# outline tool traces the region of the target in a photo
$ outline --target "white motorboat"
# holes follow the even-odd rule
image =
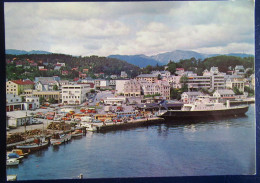
[[[7,159],[6,161],[6,165],[9,166],[13,166],[18,165],[20,161],[19,160],[15,158],[10,158],[12,159]]]

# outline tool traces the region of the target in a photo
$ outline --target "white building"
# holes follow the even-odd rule
[[[234,94],[233,90],[230,90],[226,89],[224,90],[218,90],[213,93],[213,97],[225,99],[234,99],[235,97],[235,92]]]
[[[124,84],[130,80],[115,80],[116,82],[116,93],[119,94],[124,93]]]
[[[126,72],[125,71],[121,71],[121,75],[119,75],[123,78],[127,78],[128,76]]]
[[[104,104],[107,105],[118,105],[126,103],[126,97],[108,97],[104,100]]]
[[[16,127],[25,125],[26,122],[26,125],[32,124],[33,117],[28,113],[30,112],[24,111],[13,111],[11,112],[7,112],[8,126],[8,127],[13,126],[11,127]]]
[[[109,85],[112,86],[116,86],[116,80],[109,80]]]
[[[59,88],[60,85],[58,81],[52,80],[42,80],[44,81],[39,81],[35,83],[35,89],[38,91],[52,91],[54,90],[54,86],[57,86]]]
[[[39,97],[33,96],[27,96],[26,98],[26,102],[34,103],[33,104],[33,109],[35,109],[40,107]]]
[[[139,82],[141,83],[141,87],[144,95],[153,95],[160,94],[162,96],[166,97],[166,99],[170,99],[170,85],[169,83],[164,81],[159,80],[154,83],[149,82],[145,81]]]
[[[199,96],[203,96],[204,94],[200,92],[183,92],[181,95],[181,101],[185,103],[190,103],[194,102],[197,98]]]
[[[98,89],[105,88],[109,86],[109,81],[108,80],[100,79],[96,79],[95,81],[94,79],[95,88]]]
[[[75,84],[73,85],[63,85],[62,88],[62,103],[67,104],[81,104],[86,101],[87,97],[87,93],[91,92],[90,91],[90,85],[88,84]]]
[[[226,88],[231,89],[237,88],[239,91],[244,92],[244,89],[245,83],[243,78],[238,78],[236,79],[227,79],[226,82]]]
[[[22,102],[22,98],[18,95],[12,94],[6,94],[6,102],[9,103],[17,103]]]

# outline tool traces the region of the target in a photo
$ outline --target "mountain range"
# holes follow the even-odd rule
[[[176,51],[162,53],[155,55],[150,56],[142,55],[111,55],[107,57],[115,58],[126,61],[132,64],[137,65],[140,67],[144,67],[148,65],[150,65],[155,66],[156,64],[161,65],[169,64],[167,63],[170,61],[177,62],[183,59],[189,59],[193,57],[197,59],[199,59],[203,60],[206,58],[222,55],[220,54],[205,54],[193,51],[175,50]],[[242,58],[251,56],[255,56],[253,55],[241,53],[230,53],[224,55],[231,56],[242,57]]]
[[[7,49],[6,52],[6,54],[15,55],[22,55],[29,54],[27,55],[34,54],[53,54],[50,52],[38,50],[27,51],[21,50],[11,49]]]
[[[167,64],[170,60],[176,62],[177,62],[182,59],[189,59],[193,57],[197,59],[199,59],[204,60],[205,58],[217,56],[222,54],[205,54],[193,51],[178,50],[174,50],[176,51],[162,53],[155,55],[149,56],[143,55],[145,54],[135,55],[111,55],[107,56],[110,58],[114,58],[125,61],[131,64],[141,67],[145,67],[148,65],[154,66],[158,64],[159,65],[163,65]],[[27,51],[11,49],[6,49],[6,54],[18,55],[27,54],[52,54],[51,52],[36,50],[31,51]],[[255,55],[240,53],[230,53],[225,55],[230,56],[243,57],[241,58],[254,56]]]

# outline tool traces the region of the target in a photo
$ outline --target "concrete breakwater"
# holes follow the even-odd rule
[[[129,128],[143,126],[153,124],[160,123],[158,122],[163,122],[164,120],[163,118],[155,117],[151,118],[147,118],[143,119],[132,120],[125,122],[115,123],[111,123],[103,124],[99,126],[97,126],[97,132],[111,131],[114,130],[121,130]]]

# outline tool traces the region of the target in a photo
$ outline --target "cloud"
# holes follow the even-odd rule
[[[95,55],[106,56],[112,54],[145,54],[150,55],[157,54],[161,52],[172,51],[177,49],[194,50],[218,52],[223,52],[229,50],[235,52],[243,50],[239,47],[244,45],[244,51],[250,53],[254,52],[254,5],[251,1],[191,2],[184,2],[90,2],[80,3],[76,2],[66,3],[5,3],[5,19],[6,41],[6,48],[29,50],[37,49],[76,55]]]

